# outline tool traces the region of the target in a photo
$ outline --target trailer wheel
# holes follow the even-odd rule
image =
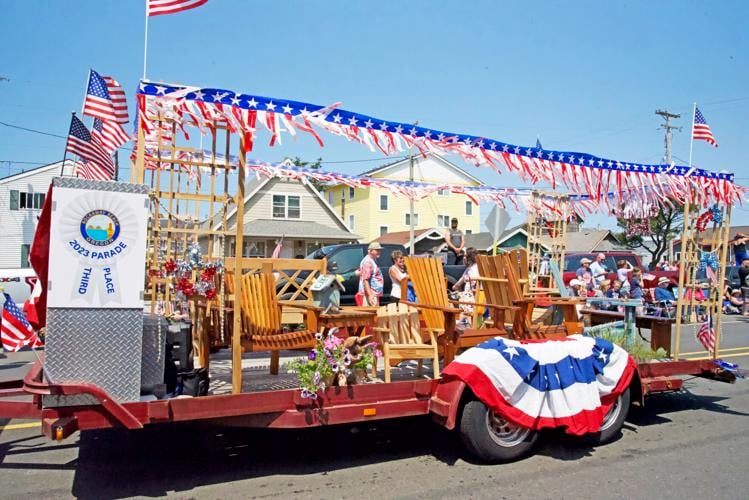
[[[512,424],[501,416],[490,410],[481,402],[477,400],[472,400],[465,405],[460,422],[460,432],[462,441],[469,451],[485,462],[492,463],[502,463],[517,460],[527,455],[533,447],[538,437],[537,431]]]
[[[588,434],[582,437],[585,443],[593,446],[606,444],[614,440],[619,437],[622,427],[629,411],[631,398],[629,386],[617,399],[614,404],[604,417],[600,431],[595,433]]]

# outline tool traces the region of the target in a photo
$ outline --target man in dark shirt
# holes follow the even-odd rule
[[[742,265],[742,262],[749,257],[746,246],[747,242],[749,242],[749,238],[746,234],[740,233],[736,233],[735,237],[731,242],[733,247],[736,264],[738,266]]]
[[[742,313],[745,316],[749,316],[749,258],[744,258],[738,270],[738,273],[744,300],[744,305]]]

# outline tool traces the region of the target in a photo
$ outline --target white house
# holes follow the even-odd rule
[[[74,165],[72,161],[66,160],[63,172],[63,162],[58,162],[36,168],[0,179],[0,237],[0,268],[10,268],[29,267],[28,258],[30,247],[33,241],[39,215],[53,177],[64,175],[72,175]]]
[[[361,238],[352,232],[317,190],[306,180],[299,181],[280,178],[255,179],[245,187],[249,194],[245,196],[243,253],[244,257],[271,257],[277,241],[284,237],[280,257],[289,258],[304,256],[325,245],[356,242]],[[236,227],[236,208],[228,214],[227,223],[229,231],[234,231]],[[234,251],[234,237],[227,239],[227,248],[230,254]],[[213,223],[214,229],[220,229],[220,224]]]

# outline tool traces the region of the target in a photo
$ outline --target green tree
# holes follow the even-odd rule
[[[320,157],[316,160],[312,162],[302,160],[300,157],[295,157],[291,160],[294,165],[298,167],[302,167],[310,169],[320,169],[322,165],[322,158]],[[318,191],[322,192],[325,188],[325,184],[319,182],[314,180],[310,180],[310,182]]]
[[[678,205],[671,207],[662,207],[656,215],[639,221],[649,223],[649,234],[640,232],[628,233],[627,229],[629,221],[621,218],[617,219],[617,225],[624,231],[614,234],[620,242],[631,249],[643,249],[651,255],[651,260],[648,267],[652,271],[669,249],[670,242],[677,238],[681,234],[683,227],[683,206]]]

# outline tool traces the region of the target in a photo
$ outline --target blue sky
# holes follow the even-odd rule
[[[749,134],[749,2],[482,2],[347,2],[213,0],[193,11],[150,19],[148,73],[150,79],[227,89],[322,104],[343,101],[344,108],[394,121],[419,121],[423,126],[484,136],[531,146],[538,135],[545,148],[586,152],[630,162],[655,162],[663,155],[663,136],[654,109],[663,108],[683,115],[677,123],[685,128],[674,136],[674,156],[687,163],[692,102],[697,101],[721,146],[717,150],[702,142],[694,144],[694,163],[707,169],[735,171],[739,183],[749,184],[749,171],[742,156]],[[116,77],[131,96],[143,69],[144,0],[84,0],[68,1],[0,0],[0,75],[11,81],[0,81],[0,121],[65,136],[71,111],[80,111],[88,68]],[[326,169],[354,173],[376,166],[379,156],[360,146],[326,134],[322,150],[307,136],[275,148],[261,147],[252,152],[255,158],[274,161],[289,156],[324,159]],[[62,159],[64,140],[0,126],[0,176]],[[493,186],[520,186],[516,178],[469,166],[471,172]],[[734,222],[749,224],[749,207],[734,210]],[[594,216],[587,225],[611,226],[613,221]]]

